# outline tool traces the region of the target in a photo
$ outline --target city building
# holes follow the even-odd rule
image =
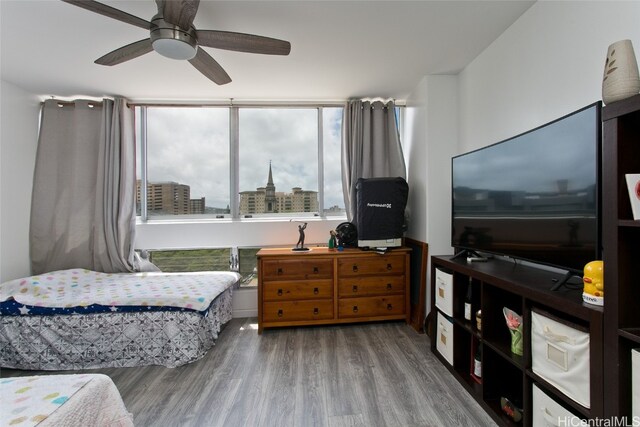
[[[149,214],[165,215],[205,214],[205,198],[194,199],[190,199],[190,185],[173,182],[158,182],[154,183],[147,183],[147,209]],[[140,206],[141,194],[141,181],[137,180],[136,198],[137,206]]]
[[[290,193],[281,192],[277,192],[273,179],[272,168],[270,163],[267,183],[265,187],[259,187],[254,191],[244,191],[240,192],[240,204],[239,211],[241,215],[271,213],[306,212],[318,212],[319,207],[317,191],[304,190],[300,187],[294,187]]]

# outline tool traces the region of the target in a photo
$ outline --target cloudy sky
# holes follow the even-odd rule
[[[147,112],[147,166],[149,182],[173,181],[189,185],[191,190],[191,198],[205,197],[207,206],[226,207],[230,201],[229,109],[223,108],[148,107]],[[276,191],[290,192],[292,187],[301,187],[305,190],[318,190],[317,108],[239,108],[240,168],[240,191],[253,190],[266,185],[271,161]],[[341,108],[325,108],[323,112],[325,196],[325,208],[336,205],[343,206],[340,172],[340,144]]]

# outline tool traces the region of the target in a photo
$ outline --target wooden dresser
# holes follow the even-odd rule
[[[305,252],[297,252],[287,248],[269,248],[258,251],[258,310],[259,334],[265,328],[291,326],[347,323],[383,320],[409,320],[409,290],[410,249],[400,247],[383,255],[358,249],[332,250],[325,248],[313,248]]]

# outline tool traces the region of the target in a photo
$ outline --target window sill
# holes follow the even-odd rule
[[[346,216],[308,217],[288,217],[284,218],[268,217],[240,218],[235,219],[233,218],[176,218],[158,219],[154,218],[143,221],[138,215],[136,218],[136,225],[182,224],[221,224],[244,223],[276,223],[297,222],[302,221],[306,222],[347,221]]]

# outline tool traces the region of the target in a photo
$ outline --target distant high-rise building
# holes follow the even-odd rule
[[[179,215],[192,214],[203,214],[205,211],[205,198],[195,199],[190,199],[190,186],[173,182],[157,182],[155,183],[147,183],[147,210],[149,214]],[[141,181],[137,180],[136,204],[140,207],[141,193]]]
[[[272,168],[270,163],[267,183],[266,187],[260,187],[253,191],[244,191],[240,192],[240,206],[239,210],[241,215],[251,214],[272,213],[303,212],[318,212],[319,207],[318,202],[318,195],[317,191],[304,190],[300,187],[293,187],[291,193],[277,192],[273,181]]]

